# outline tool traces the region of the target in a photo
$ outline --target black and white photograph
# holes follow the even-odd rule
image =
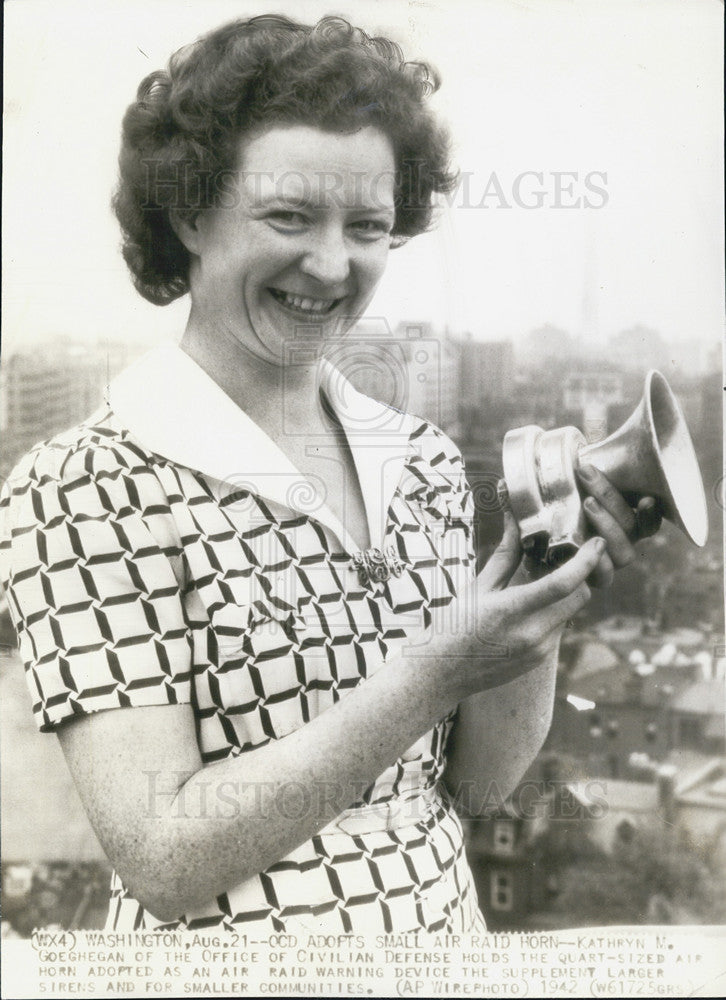
[[[68,992],[99,995],[719,996],[726,967],[726,639],[724,633],[724,191],[723,4],[715,0],[345,0],[136,1],[105,6],[77,0],[5,2],[3,329],[0,369],[0,689],[3,997]]]

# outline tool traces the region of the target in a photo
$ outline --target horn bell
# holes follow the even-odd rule
[[[621,427],[603,441],[583,446],[578,453],[579,464],[591,464],[599,468],[634,507],[644,496],[653,496],[658,502],[664,516],[679,527],[698,546],[704,546],[708,535],[708,518],[705,494],[699,466],[681,407],[661,372],[651,370],[647,374],[643,396],[635,411]]]

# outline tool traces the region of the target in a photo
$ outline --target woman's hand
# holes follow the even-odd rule
[[[480,574],[471,592],[476,614],[476,622],[464,651],[450,657],[460,683],[459,700],[476,692],[503,684],[552,660],[557,650],[561,633],[566,622],[584,606],[591,595],[586,579],[596,572],[605,551],[605,541],[600,538],[590,539],[568,563],[541,578],[518,583],[513,577],[522,560],[522,553],[517,526],[511,513],[506,510],[504,535],[500,544]]]
[[[577,469],[577,475],[583,489],[587,494],[583,507],[588,521],[594,533],[605,541],[605,550],[598,565],[586,582],[593,588],[606,588],[612,584],[615,570],[623,567],[632,562],[636,555],[635,544],[640,540],[656,533],[661,526],[662,515],[656,500],[651,497],[643,497],[634,511],[623,497],[602,472],[593,466],[587,465]],[[514,583],[527,582],[549,573],[548,568],[525,557],[512,579]],[[504,547],[508,550],[517,544],[517,538],[510,540]],[[505,535],[508,514],[505,510]],[[493,555],[491,562],[500,550]]]
[[[542,746],[551,722],[559,644],[564,624],[583,606],[591,594],[585,580],[596,570],[605,554],[603,539],[591,539],[567,564],[549,574],[543,566],[529,573],[522,551],[517,525],[510,511],[505,509],[503,538],[479,576],[473,593],[479,604],[479,642],[472,641],[471,663],[459,664],[476,690],[460,702],[447,753],[446,785],[461,812],[476,816],[493,804],[492,795],[498,803],[509,795]]]
[[[618,491],[600,470],[590,464],[577,468],[578,479],[588,495],[584,502],[584,510],[592,529],[606,541],[606,550],[599,565],[588,582],[592,587],[608,587],[612,582],[615,569],[628,565],[635,557],[635,544],[638,540],[656,534],[663,519],[656,501],[651,497],[642,498],[636,510],[632,509]]]
[[[479,576],[475,588],[478,648],[473,644],[472,657],[485,665],[478,671],[466,671],[468,683],[478,683],[477,691],[503,684],[551,660],[556,655],[562,628],[588,601],[591,587],[605,587],[612,583],[615,569],[628,565],[634,559],[636,542],[655,533],[663,520],[656,501],[650,497],[643,498],[634,511],[601,471],[587,464],[578,470],[578,477],[587,493],[584,508],[589,522],[596,535],[585,543],[572,559],[554,571],[548,572],[545,567],[533,565],[524,558],[517,526],[510,510],[504,510],[504,537]]]

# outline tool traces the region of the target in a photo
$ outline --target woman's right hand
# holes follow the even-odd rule
[[[450,660],[453,675],[449,678],[455,686],[458,700],[480,691],[507,683],[550,660],[556,655],[563,627],[588,601],[590,593],[586,580],[598,565],[605,550],[603,538],[591,538],[566,564],[537,579],[521,571],[522,553],[516,524],[510,512],[505,512],[505,529],[502,541],[463,600],[472,601],[474,614],[464,646],[463,655],[457,650]]]

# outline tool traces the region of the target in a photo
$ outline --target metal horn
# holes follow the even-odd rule
[[[579,464],[591,464],[600,469],[633,507],[642,497],[651,496],[656,499],[664,516],[675,524],[698,546],[705,545],[708,529],[706,501],[699,467],[682,410],[663,375],[651,370],[646,377],[644,393],[634,412],[620,428],[603,441],[590,445],[575,427],[567,427],[546,431],[532,425],[509,431],[504,438],[502,495],[507,497],[519,525],[524,547],[536,558],[552,566],[564,562],[583,544],[588,532],[575,470]]]

